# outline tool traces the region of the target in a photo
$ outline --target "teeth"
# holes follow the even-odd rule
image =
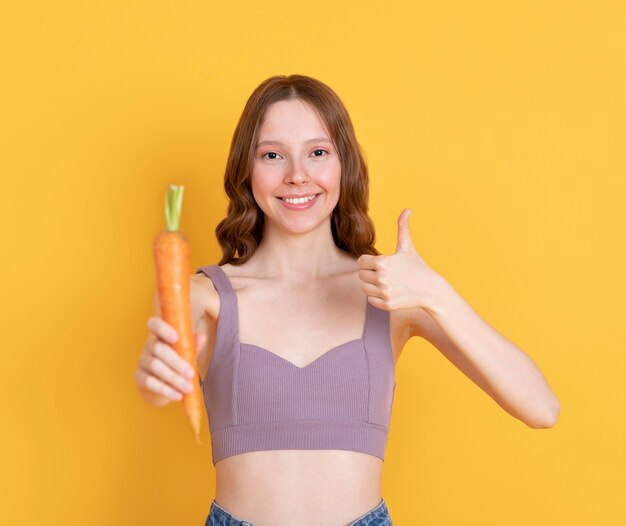
[[[307,202],[311,200],[315,197],[315,195],[303,198],[283,198],[283,200],[289,203],[294,204],[301,204]]]

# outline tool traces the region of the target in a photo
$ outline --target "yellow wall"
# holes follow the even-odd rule
[[[371,169],[371,214],[377,227],[378,248],[388,254],[396,249],[396,220],[403,207],[413,208],[410,224],[415,249],[493,326],[527,352],[541,368],[561,402],[560,420],[554,429],[534,430],[507,414],[426,341],[410,341],[397,367],[398,382],[384,473],[383,493],[396,525],[625,525],[622,496],[626,486],[624,384],[624,300],[626,295],[624,233],[626,6],[617,1],[571,2],[512,2],[232,2],[99,1],[3,2],[0,9],[2,226],[5,240],[0,264],[2,337],[2,525],[202,525],[215,491],[206,419],[203,446],[196,446],[179,403],[158,410],[140,400],[132,377],[146,332],[155,282],[151,243],[163,224],[163,195],[168,183],[185,184],[182,226],[192,244],[192,268],[220,259],[213,229],[225,212],[222,177],[232,132],[248,96],[261,81],[274,74],[302,73],[319,78],[336,90],[350,112]]]

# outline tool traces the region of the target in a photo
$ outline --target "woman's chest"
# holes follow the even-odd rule
[[[296,290],[271,290],[239,291],[238,296],[238,320],[239,340],[242,345],[250,345],[272,353],[301,368],[319,359],[322,355],[343,345],[363,337],[367,322],[368,304],[366,295],[359,291],[347,287],[337,290],[309,287]]]
[[[242,347],[251,353],[269,353],[301,370],[335,353],[351,352],[364,336],[367,329],[372,330],[372,322],[367,320],[375,306],[371,306],[357,281],[344,280],[331,287],[296,287],[290,288],[236,285],[235,302],[229,307],[235,311],[229,322],[236,325],[237,338]],[[203,380],[211,360],[214,350],[222,305],[218,295],[214,295],[197,330],[206,330],[210,337],[198,355],[198,369]],[[406,323],[399,312],[389,311],[389,324],[384,330],[388,331],[395,365],[409,336]]]

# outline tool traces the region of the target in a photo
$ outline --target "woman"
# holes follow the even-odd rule
[[[205,524],[364,526],[393,524],[381,492],[381,477],[395,388],[395,365],[406,342],[415,335],[427,339],[508,412],[534,428],[554,426],[560,403],[531,358],[484,322],[440,275],[428,267],[412,246],[408,225],[409,208],[399,214],[397,252],[386,257],[374,248],[375,231],[368,214],[368,171],[349,116],[338,96],[326,85],[305,75],[269,77],[251,94],[235,131],[225,173],[225,189],[229,198],[228,215],[215,230],[224,254],[218,265],[203,266],[190,278],[193,316],[198,352],[197,365],[209,418],[217,492]],[[177,335],[161,318],[156,294],[154,315],[148,322],[149,332],[135,377],[141,396],[156,407],[181,399],[195,373],[171,348]]]

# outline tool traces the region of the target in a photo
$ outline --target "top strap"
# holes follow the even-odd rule
[[[200,267],[196,270],[196,274],[201,272],[208,276],[212,281],[220,297],[220,308],[217,325],[215,347],[214,354],[237,343],[238,339],[238,317],[237,300],[235,292],[227,276],[219,265],[209,265]]]

